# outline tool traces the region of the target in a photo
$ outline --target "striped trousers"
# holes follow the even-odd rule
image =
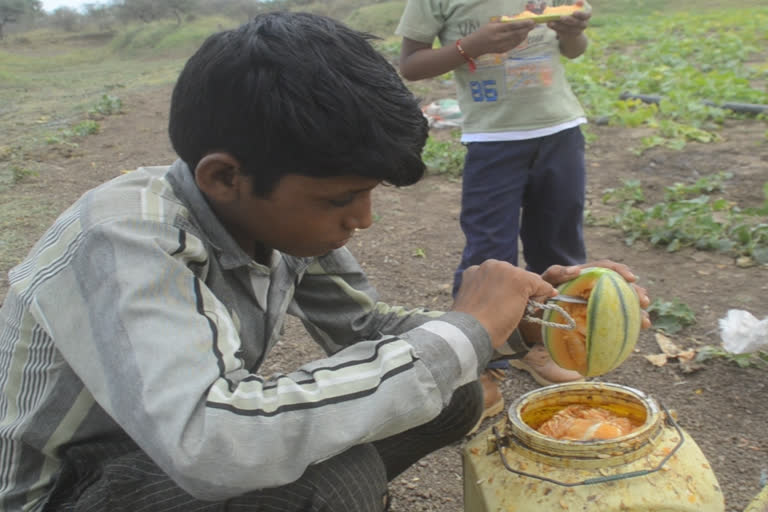
[[[224,502],[207,502],[194,498],[179,487],[142,451],[129,439],[70,447],[64,454],[65,466],[44,512],[217,512],[222,511],[275,512],[380,512],[388,509],[387,483],[424,456],[463,438],[480,416],[483,405],[482,390],[478,381],[460,388],[455,392],[449,405],[432,421],[389,438],[372,443],[355,446],[334,457],[310,466],[299,480],[284,486],[253,491]]]

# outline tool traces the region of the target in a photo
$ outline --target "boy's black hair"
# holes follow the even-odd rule
[[[391,64],[370,45],[371,35],[355,31],[332,18],[306,13],[274,12],[260,15],[236,29],[220,32],[209,37],[185,65],[174,88],[171,102],[169,132],[173,148],[193,171],[206,154],[217,151],[230,153],[240,162],[243,172],[253,177],[255,194],[267,196],[283,175],[296,174],[317,177],[352,175],[375,178],[399,186],[415,183],[424,175],[421,153],[429,130],[416,99],[404,84]]]

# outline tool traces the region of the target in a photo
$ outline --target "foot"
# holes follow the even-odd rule
[[[483,389],[483,394],[484,408],[480,418],[472,429],[466,435],[471,435],[475,433],[485,419],[493,417],[503,411],[504,407],[504,399],[497,381],[503,380],[504,376],[503,370],[493,369],[486,369],[481,375],[479,379]]]
[[[572,382],[584,380],[583,376],[577,372],[562,368],[555,363],[551,358],[546,348],[543,344],[537,342],[523,358],[519,359],[509,360],[510,366],[526,371],[541,385],[550,385],[554,384]]]

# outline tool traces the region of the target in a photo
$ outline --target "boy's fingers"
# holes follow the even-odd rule
[[[651,328],[652,324],[649,313],[647,311],[643,310],[643,317],[642,319],[641,328],[646,329]]]
[[[631,283],[637,281],[637,276],[631,271],[627,265],[609,260],[600,260],[584,264],[579,266],[583,268],[590,267],[601,267],[610,269],[615,271],[627,281]]]
[[[579,275],[581,268],[580,266],[573,266],[551,265],[542,275],[542,279],[555,286],[573,279]]]
[[[641,307],[645,309],[650,306],[650,299],[645,288],[634,284],[632,284],[638,296]]]

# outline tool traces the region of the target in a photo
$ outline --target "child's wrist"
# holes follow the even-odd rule
[[[455,44],[457,50],[461,57],[465,60],[469,67],[470,71],[474,72],[476,69],[476,63],[473,57],[472,57],[467,53],[462,44],[462,39],[458,39]]]

